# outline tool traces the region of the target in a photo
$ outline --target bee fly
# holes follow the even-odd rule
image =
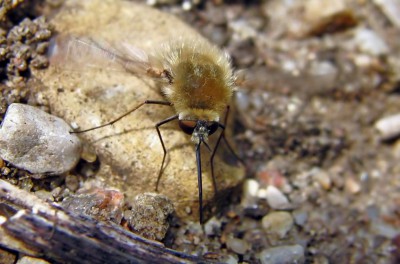
[[[128,72],[135,74],[143,74],[162,81],[161,91],[165,99],[164,101],[152,100],[146,100],[124,114],[108,123],[88,129],[73,132],[81,133],[111,125],[145,105],[155,104],[173,107],[176,114],[157,123],[155,127],[164,153],[156,184],[156,192],[162,175],[167,152],[160,131],[160,127],[174,120],[178,121],[179,126],[184,133],[191,135],[191,140],[195,145],[197,167],[200,223],[203,223],[202,178],[201,155],[200,148],[202,144],[211,152],[210,161],[212,180],[214,191],[217,192],[217,186],[214,173],[214,158],[220,142],[224,140],[228,148],[239,161],[241,161],[236,155],[225,137],[224,131],[229,111],[229,105],[235,83],[235,79],[228,55],[205,41],[199,40],[187,40],[181,39],[168,45],[158,54],[150,56],[143,51],[125,43],[117,50],[106,43],[102,43],[85,38],[69,38],[66,42],[64,38],[61,44],[56,43],[52,61],[57,60],[58,53],[65,52],[68,59],[75,60],[90,56],[96,58],[109,60],[121,66]],[[214,148],[210,149],[207,138],[219,129],[221,130]],[[221,123],[221,115],[225,115],[224,121]]]

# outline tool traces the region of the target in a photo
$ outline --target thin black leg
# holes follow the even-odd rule
[[[176,119],[178,119],[178,115],[174,115],[162,121],[161,121],[155,125],[164,153],[161,165],[158,176],[156,184],[156,191],[158,191],[158,187],[163,171],[165,160],[167,152],[163,141],[162,136],[160,132],[159,127],[167,123]]]
[[[198,181],[199,207],[199,216],[200,224],[203,224],[203,208],[202,203],[203,205],[202,197],[203,199],[202,192],[202,177],[201,158],[201,154],[200,150],[201,140],[196,146],[196,157],[197,167]]]
[[[224,124],[219,123],[218,125],[222,130],[219,136],[214,148],[210,157],[210,162],[211,172],[214,190],[214,191],[216,195],[218,191],[216,181],[214,170],[214,158],[219,146],[221,139],[223,139],[228,148],[231,153],[240,163],[244,164],[244,162],[237,155],[226,138],[225,135],[225,125],[227,122],[228,117],[230,108],[228,105],[227,108],[226,114],[224,120]]]
[[[214,191],[214,195],[216,195],[218,191],[217,186],[214,170],[214,158],[219,145],[222,137],[223,137],[225,128],[225,126],[221,124],[219,124],[219,126],[222,130],[219,136],[215,146],[210,157],[210,161],[211,173],[213,185]]]
[[[222,137],[224,137],[225,125],[227,122],[228,117],[229,113],[230,106],[228,104],[227,108],[226,113],[224,120],[224,124],[218,123],[219,126],[222,130],[219,136],[215,146],[210,157],[210,162],[212,181],[213,181],[214,195],[216,195],[218,191],[216,181],[214,170],[214,158]]]
[[[127,112],[113,120],[109,122],[102,125],[98,126],[83,130],[70,132],[71,133],[82,133],[90,131],[104,127],[111,125],[115,123],[123,118],[127,116],[138,109],[144,105],[151,104],[163,105],[172,106],[172,103],[164,101],[148,100],[146,100]]]

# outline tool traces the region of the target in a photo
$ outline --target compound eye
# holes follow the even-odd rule
[[[184,120],[179,120],[179,125],[183,132],[187,134],[192,135],[197,125],[197,123],[196,121]]]
[[[218,122],[208,122],[207,124],[207,128],[209,131],[209,135],[211,135],[216,132],[219,126]]]

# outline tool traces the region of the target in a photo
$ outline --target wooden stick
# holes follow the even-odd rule
[[[159,242],[146,239],[124,229],[120,226],[112,223],[99,222],[90,217],[74,215],[41,200],[34,195],[15,186],[3,180],[0,180],[0,246],[31,256],[40,257],[52,262],[61,263],[205,263],[210,261],[169,249]]]

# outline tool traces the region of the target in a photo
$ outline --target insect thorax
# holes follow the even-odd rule
[[[174,105],[177,112],[186,118],[190,117],[200,119],[211,120],[216,121],[221,113],[229,102],[232,94],[232,89],[230,81],[227,77],[226,72],[222,69],[220,65],[214,63],[206,57],[201,57],[199,54],[197,60],[188,60],[181,62],[173,69],[174,75],[174,83],[164,89],[167,97]]]

